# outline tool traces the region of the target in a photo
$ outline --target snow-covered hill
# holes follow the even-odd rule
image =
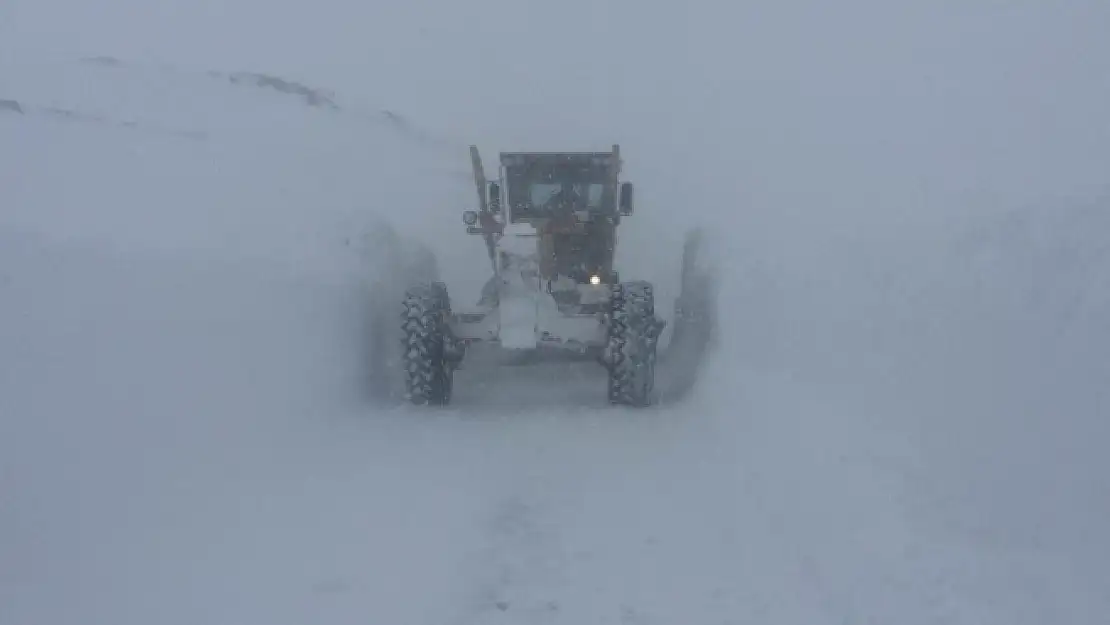
[[[420,36],[461,46],[480,25],[484,58],[535,36],[445,9],[421,23],[431,34],[388,37],[425,5],[374,22],[339,0],[312,8],[283,7],[249,47],[232,45],[254,3],[226,3],[222,21],[192,7],[178,18],[132,3],[74,10],[66,24],[102,20],[82,33],[52,31],[46,3],[16,3],[2,19],[38,36],[3,39],[1,98],[20,105],[0,109],[0,623],[453,623],[1095,623],[1110,612],[1110,542],[1100,530],[1110,510],[1106,481],[1107,266],[1104,201],[1050,202],[1011,217],[997,206],[1026,195],[1039,204],[1051,186],[1082,191],[1110,151],[1082,142],[1084,167],[1064,168],[1067,134],[1100,99],[1089,97],[1043,142],[1005,135],[1057,158],[1029,188],[1011,175],[1037,168],[1038,159],[994,160],[991,146],[964,141],[968,128],[1010,129],[1037,117],[1016,102],[1009,116],[987,119],[988,88],[975,87],[973,107],[931,96],[968,116],[936,138],[944,107],[920,107],[909,162],[892,157],[885,131],[906,120],[868,116],[842,98],[794,98],[807,76],[869,87],[881,68],[820,74],[800,56],[779,55],[776,72],[747,74],[762,89],[729,96],[729,67],[769,55],[705,55],[730,41],[702,6],[668,20],[662,7],[624,6],[627,41],[608,78],[585,70],[600,97],[568,110],[574,98],[552,86],[605,53],[594,49],[567,58],[543,47],[530,64],[498,66],[530,91],[439,93],[476,82],[461,54],[429,54]],[[456,296],[479,292],[486,252],[463,233],[459,213],[472,202],[464,147],[471,139],[489,150],[558,141],[609,143],[620,140],[640,192],[637,215],[622,234],[621,261],[672,291],[679,239],[689,221],[716,225],[726,317],[710,365],[687,401],[647,412],[593,407],[570,378],[519,367],[467,392],[465,404],[434,412],[384,406],[374,398],[370,310],[386,305],[369,285],[402,277],[427,245]],[[858,68],[867,49],[894,49],[890,67],[909,67],[913,43],[934,39],[904,25],[951,16],[939,8],[907,20],[879,11],[907,48],[881,37],[833,47],[833,24],[849,28],[853,13],[824,17],[830,33],[786,28],[805,15],[747,8],[767,32],[745,25],[739,48],[809,43]],[[965,9],[944,49],[971,53],[983,23],[1003,42],[1027,42],[1021,23],[1066,33],[1071,22]],[[357,65],[347,54],[363,45],[406,52],[405,62],[365,61],[380,93],[346,91]],[[109,31],[120,35],[110,58],[42,53],[103,40]],[[568,27],[580,22],[489,0],[505,24],[543,17]],[[312,46],[281,47],[286,32],[321,33],[322,24],[340,24]],[[301,75],[245,73],[241,62],[269,58]],[[210,26],[211,50],[176,32]],[[150,48],[179,62],[171,64],[118,53]],[[382,251],[386,240],[412,256],[403,263]],[[894,90],[882,102],[903,105],[916,93]],[[984,171],[981,195],[962,186]],[[125,15],[133,33],[104,27]],[[1059,98],[1069,94],[1064,74],[1054,74]],[[1002,64],[985,53],[971,67]],[[895,196],[907,205],[880,210]]]

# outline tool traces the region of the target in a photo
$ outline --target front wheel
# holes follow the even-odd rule
[[[605,358],[608,369],[608,400],[615,405],[646,406],[652,403],[654,395],[657,343],[665,322],[655,317],[653,288],[649,282],[639,281],[612,285],[609,312],[608,336]]]
[[[406,396],[409,402],[416,405],[445,405],[450,402],[453,384],[453,371],[459,360],[457,356],[458,347],[451,335],[449,324],[450,308],[446,287],[443,283],[436,282],[410,288],[405,294],[402,319]]]

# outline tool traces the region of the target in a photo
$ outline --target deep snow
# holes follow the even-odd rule
[[[718,239],[722,304],[732,312],[694,394],[679,405],[644,411],[597,408],[590,381],[555,388],[548,368],[512,368],[469,390],[462,405],[430,412],[381,405],[369,396],[371,282],[401,271],[382,254],[381,224],[431,247],[457,299],[476,298],[486,265],[481,242],[465,236],[459,215],[472,202],[462,135],[479,137],[485,151],[534,147],[559,131],[512,109],[513,97],[479,114],[477,94],[463,92],[453,111],[386,64],[372,65],[406,122],[377,111],[383,96],[334,94],[343,111],[323,111],[289,94],[229,83],[223,59],[265,66],[264,45],[229,50],[227,37],[189,56],[152,15],[128,17],[146,25],[109,52],[143,49],[162,31],[173,66],[120,56],[120,67],[78,62],[105,49],[48,55],[51,40],[6,39],[2,87],[26,112],[0,111],[0,623],[888,623],[1095,623],[1110,613],[1107,437],[1108,301],[1107,198],[1091,190],[1110,153],[1093,123],[1073,152],[1059,148],[1108,92],[1070,86],[1084,65],[1053,77],[1061,115],[1008,143],[1042,151],[1007,161],[975,141],[922,143],[944,116],[925,114],[910,163],[884,157],[883,129],[903,121],[884,117],[854,141],[789,95],[809,69],[799,58],[779,59],[780,86],[755,93],[732,158],[712,142],[726,96],[679,128],[676,115],[647,137],[659,113],[610,100],[629,120],[563,118],[570,129],[551,140],[611,142],[605,123],[613,122],[640,193],[638,214],[622,235],[621,261],[659,283],[665,310],[674,292],[681,227],[688,219],[737,229]],[[1076,17],[1047,19],[1034,8],[921,12],[926,22],[952,17],[948,54],[966,53],[987,22],[1004,52],[1035,22],[1071,45],[1043,59],[1074,59],[1099,8],[1075,2]],[[1003,133],[1047,113],[1019,106],[987,125],[988,86],[967,104],[930,95],[960,113],[951,134],[976,126]],[[837,59],[860,62],[869,46],[892,48],[907,17],[882,13],[893,34],[850,46]],[[665,55],[637,47],[619,84],[630,89]],[[775,138],[762,126],[778,97],[798,133]],[[48,23],[39,3],[15,3],[21,29]],[[276,64],[310,74],[311,62],[272,47]],[[322,44],[337,53],[356,39],[345,27]],[[424,27],[465,42],[445,17]],[[1006,67],[989,46],[974,68]],[[677,81],[705,97],[710,87],[689,74]],[[658,24],[661,16],[645,8],[628,24]],[[1056,158],[1037,180],[1024,179],[1048,154]],[[901,193],[907,204],[882,215],[879,207]],[[707,52],[725,39],[708,37],[689,45]],[[792,16],[767,10],[780,32]],[[822,104],[834,112],[854,110],[836,98]],[[447,132],[454,115],[474,122]],[[840,146],[856,157],[829,160]],[[978,192],[962,185],[978,172]]]

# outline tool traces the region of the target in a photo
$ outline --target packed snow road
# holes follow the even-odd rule
[[[1071,622],[1094,607],[1084,579],[1069,579],[1050,559],[953,543],[929,523],[930,508],[940,505],[907,436],[842,385],[823,386],[754,370],[718,358],[702,389],[681,405],[651,410],[572,408],[508,411],[469,406],[439,410],[375,409],[365,396],[358,326],[366,304],[358,285],[279,279],[258,268],[107,251],[32,237],[4,238],[3,382],[0,450],[5,505],[0,511],[3,554],[0,622],[165,623],[518,623],[939,622]],[[524,404],[542,387],[535,378],[511,394]],[[1038,591],[1014,595],[1014,584]]]

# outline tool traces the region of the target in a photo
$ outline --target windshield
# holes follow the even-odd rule
[[[613,200],[611,193],[606,193],[606,172],[602,170],[591,170],[583,168],[553,168],[534,167],[526,169],[510,170],[507,173],[508,199],[512,208],[514,218],[552,217],[561,212],[572,211],[606,212],[612,209]]]
[[[545,182],[539,182],[528,185],[528,197],[530,206],[534,209],[541,210],[548,208],[555,208],[556,204],[563,202],[570,204],[577,210],[587,209],[596,210],[602,207],[603,190],[604,186],[600,183],[570,183],[566,184]]]

